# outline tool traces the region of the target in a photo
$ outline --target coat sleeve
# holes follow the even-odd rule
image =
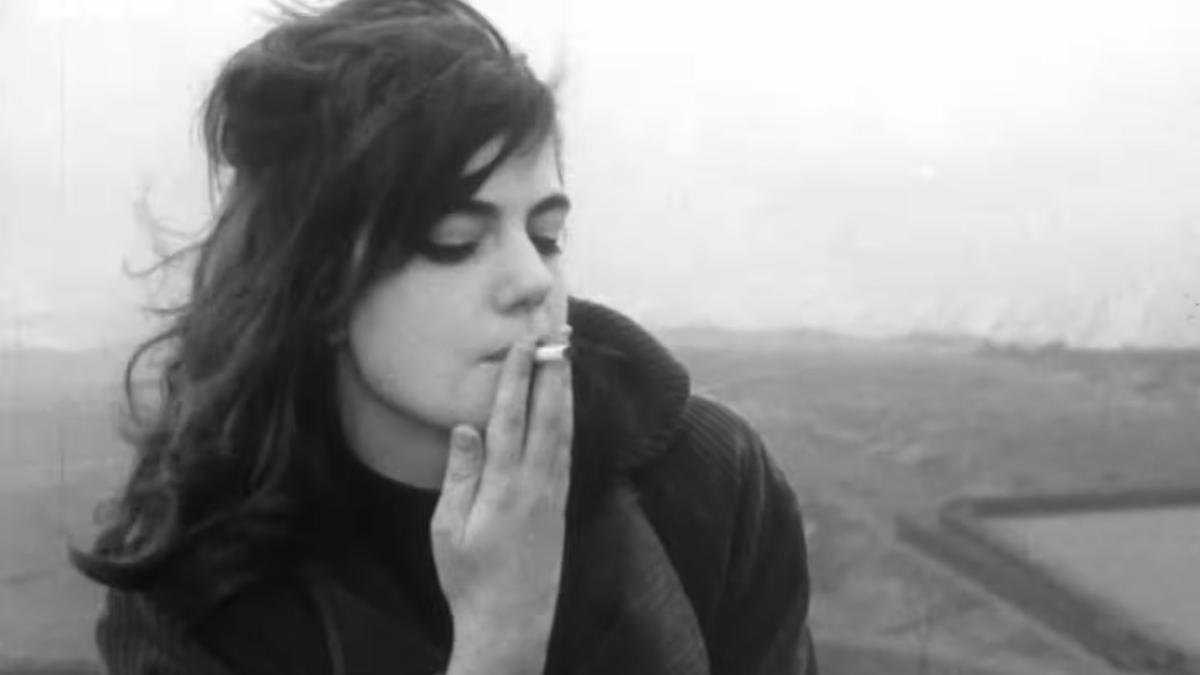
[[[723,587],[718,603],[717,629],[709,651],[713,675],[817,675],[818,671],[808,620],[810,585],[802,517],[795,493],[766,449],[761,436],[745,424],[739,449],[739,485],[735,518]]]

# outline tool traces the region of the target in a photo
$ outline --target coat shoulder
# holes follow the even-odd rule
[[[809,580],[803,521],[797,496],[757,430],[737,412],[721,402],[695,395],[689,400],[676,434],[664,453],[646,467],[640,479],[640,502],[663,544],[693,606],[713,658],[714,673],[817,672],[806,624],[809,598]]]
[[[685,406],[677,429],[660,456],[640,468],[633,476],[641,505],[667,550],[703,626],[707,626],[715,616],[737,527],[738,510],[747,482],[747,472],[755,462],[755,456],[764,451],[759,435],[741,415],[724,403],[693,393]]]
[[[657,458],[643,466],[640,472],[645,482],[658,483],[668,480],[679,490],[694,488],[692,497],[709,501],[721,498],[735,500],[749,464],[755,463],[765,451],[760,435],[743,416],[725,403],[700,395],[692,394],[683,409],[674,433]],[[679,483],[685,477],[698,482]]]

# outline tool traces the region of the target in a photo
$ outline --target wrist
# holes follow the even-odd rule
[[[541,675],[544,669],[549,630],[537,630],[532,625],[523,625],[518,633],[494,630],[474,631],[455,631],[454,641],[446,675]]]
[[[444,675],[542,675],[544,668],[544,654],[522,653],[509,648],[504,651],[485,651],[472,647],[460,648],[456,646],[451,655]]]

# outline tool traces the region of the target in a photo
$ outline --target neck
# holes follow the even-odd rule
[[[370,469],[390,479],[425,489],[440,489],[443,482],[449,442],[449,430],[433,427],[395,409],[368,388],[350,356],[342,353],[337,359],[336,380],[338,410],[347,445],[360,461]]]

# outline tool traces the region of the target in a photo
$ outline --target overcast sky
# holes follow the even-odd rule
[[[570,191],[577,204],[569,262],[574,287],[656,326],[703,322],[746,328],[809,326],[872,336],[921,331],[979,334],[1025,342],[1059,340],[1096,346],[1200,344],[1200,313],[1185,295],[1200,296],[1200,2],[1140,0],[739,0],[479,0],[543,71],[560,60],[569,74],[563,97]],[[143,330],[135,307],[146,291],[121,276],[121,265],[150,262],[132,205],[144,187],[155,212],[175,227],[194,230],[205,223],[204,177],[194,135],[195,109],[221,58],[262,30],[258,0],[1,0],[0,5],[0,341],[80,346],[126,338]]]

